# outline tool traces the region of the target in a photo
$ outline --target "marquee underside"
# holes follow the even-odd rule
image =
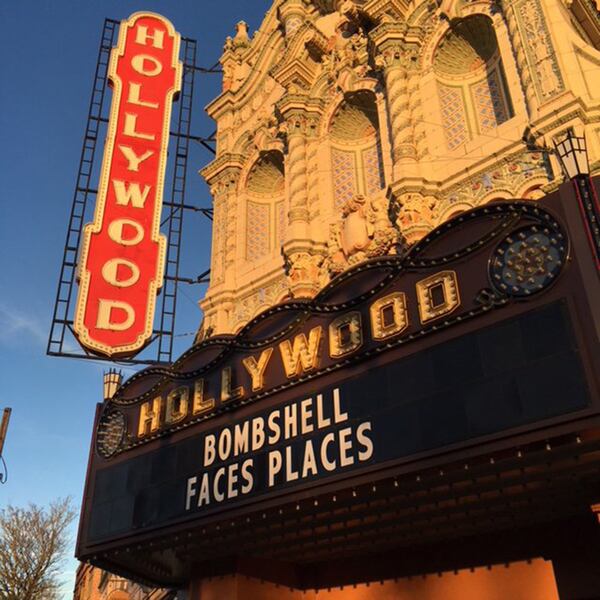
[[[351,486],[272,505],[241,517],[234,511],[217,516],[198,528],[155,537],[151,543],[118,544],[91,557],[92,563],[120,574],[162,585],[177,585],[199,576],[214,576],[237,571],[300,589],[320,588],[428,572],[445,571],[466,565],[481,566],[561,552],[562,530],[577,527],[594,531],[595,518],[589,506],[597,499],[600,482],[600,428],[543,439],[535,443],[498,448],[491,445],[488,452],[464,456],[432,468],[415,471],[410,465],[377,481],[362,478]]]

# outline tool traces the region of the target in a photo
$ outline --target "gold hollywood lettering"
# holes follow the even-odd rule
[[[460,305],[460,298],[458,286],[457,276],[454,271],[443,271],[420,281],[416,285],[417,296],[421,322],[422,324],[442,317],[456,310]]]
[[[252,380],[252,391],[259,391],[264,385],[264,374],[270,359],[273,352],[273,348],[266,348],[261,354],[258,361],[252,356],[244,358],[242,362],[244,366],[250,375]]]
[[[355,351],[362,345],[363,339],[362,333],[361,314],[357,311],[353,311],[337,318],[329,324],[329,338],[330,356],[334,358],[346,355]]]
[[[185,386],[183,386],[171,391],[167,396],[166,403],[166,410],[165,421],[166,425],[171,425],[182,421],[188,415],[189,397],[189,389]]]
[[[244,389],[242,386],[232,389],[233,381],[233,373],[231,367],[227,367],[222,370],[221,381],[221,402],[224,403],[238,399],[244,395]]]
[[[138,430],[138,437],[144,437],[152,434],[159,430],[160,426],[160,419],[162,404],[162,399],[159,395],[153,401],[142,404],[140,408]]]
[[[318,364],[320,345],[323,330],[321,326],[317,326],[310,331],[308,341],[303,333],[296,336],[293,341],[293,345],[288,339],[279,344],[280,351],[286,374],[289,379],[297,376],[304,372],[312,370],[316,368]]]
[[[205,385],[204,379],[200,379],[195,382],[192,409],[192,414],[195,416],[208,412],[215,408],[215,398],[205,398]]]
[[[377,340],[382,340],[395,335],[405,330],[408,326],[408,314],[407,310],[406,297],[403,292],[396,292],[385,296],[375,301],[370,308],[370,318],[373,338]]]

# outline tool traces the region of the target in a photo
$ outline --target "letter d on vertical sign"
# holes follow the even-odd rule
[[[85,225],[79,263],[79,291],[74,321],[74,330],[82,346],[96,353],[110,357],[134,356],[145,345],[152,335],[157,294],[163,283],[166,248],[166,238],[159,232],[173,96],[181,90],[182,65],[179,59],[180,36],[168,20],[154,13],[140,12],[123,21],[120,27],[118,45],[112,50],[108,72],[113,88],[111,109],[93,223]]]

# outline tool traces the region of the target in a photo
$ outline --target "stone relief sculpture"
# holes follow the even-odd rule
[[[315,295],[322,284],[322,277],[321,266],[325,258],[317,254],[310,254],[306,252],[297,252],[289,255],[284,255],[284,268],[292,296],[296,298],[309,298]]]
[[[335,276],[350,267],[369,258],[396,253],[401,236],[388,217],[387,200],[384,195],[370,200],[361,195],[356,195],[345,203],[342,209],[342,219],[330,225],[330,233],[328,243],[328,255],[325,265],[330,276]]]
[[[396,217],[395,221],[398,228],[403,231],[408,229],[417,225],[432,228],[435,221],[435,213],[436,201],[435,197],[425,196],[419,193],[407,193],[400,196],[396,205],[393,209]]]
[[[518,15],[520,19],[521,28],[523,32],[523,36],[526,40],[525,51],[533,68],[532,73],[538,92],[543,100],[559,93],[563,88],[563,84],[558,63],[541,6],[538,0],[528,2],[520,1]]]

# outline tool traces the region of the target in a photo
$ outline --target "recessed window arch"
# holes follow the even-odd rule
[[[272,255],[279,254],[284,239],[286,222],[285,215],[285,190],[284,159],[282,153],[278,151],[270,151],[261,154],[249,172],[246,182],[246,233],[245,256],[249,262],[255,262]]]
[[[568,8],[571,25],[585,42],[600,51],[600,17],[598,3],[594,0],[569,0],[569,2],[565,3]]]
[[[461,147],[479,135],[487,134],[512,117],[513,111],[495,31],[491,19],[484,15],[475,15],[453,22],[450,29],[440,41],[434,53],[433,66],[437,81],[439,100],[442,118],[442,123],[448,148],[454,150]]]
[[[353,196],[359,194],[369,197],[382,190],[385,184],[379,120],[375,95],[369,91],[365,90],[348,94],[333,115],[329,128],[329,137],[331,149],[332,174],[334,193],[334,210],[338,211]]]

